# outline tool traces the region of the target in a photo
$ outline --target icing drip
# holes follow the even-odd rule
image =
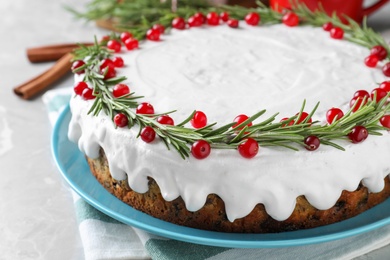
[[[324,121],[326,111],[332,107],[339,107],[346,111],[349,100],[357,89],[374,89],[384,78],[380,70],[366,68],[363,61],[369,50],[344,41],[333,40],[319,28],[304,27],[288,28],[283,25],[252,27],[242,25],[240,30],[233,30],[224,25],[213,28],[194,28],[183,31],[172,30],[171,34],[163,36],[162,42],[145,42],[139,50],[120,55],[125,60],[126,68],[117,72],[128,77],[127,83],[135,94],[145,96],[144,101],[150,102],[158,113],[178,109],[172,116],[176,122],[180,122],[194,110],[200,110],[206,113],[210,123],[228,124],[239,114],[251,115],[263,109],[267,109],[265,117],[280,111],[278,119],[291,116],[298,112],[304,99],[308,100],[306,110],[311,110],[317,102],[321,102],[314,119]],[[296,196],[304,195],[313,206],[319,209],[327,209],[333,206],[343,190],[354,191],[361,181],[373,192],[379,192],[384,186],[383,179],[390,173],[390,137],[388,132],[383,132],[383,136],[369,136],[365,142],[356,145],[345,141],[339,142],[347,151],[342,151],[323,145],[316,151],[310,152],[303,149],[297,152],[280,148],[260,148],[259,154],[251,160],[243,158],[234,150],[213,150],[206,160],[198,160],[191,157],[184,160],[174,151],[167,150],[164,144],[157,140],[148,145],[136,137],[138,130],[136,126],[131,129],[115,128],[110,118],[102,113],[97,117],[86,115],[93,101],[85,101],[76,96],[71,102],[72,117],[69,129],[69,139],[78,143],[80,150],[90,157],[97,158],[100,145],[105,151],[113,178],[120,180],[127,178],[131,188],[140,193],[146,192],[148,188],[148,176],[154,178],[160,187],[164,199],[170,201],[181,195],[189,211],[196,211],[204,205],[208,194],[215,193],[224,200],[229,221],[246,216],[259,203],[263,203],[268,213],[276,220],[285,220],[293,212]]]

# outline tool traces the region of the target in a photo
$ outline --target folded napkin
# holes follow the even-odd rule
[[[198,245],[159,237],[121,223],[94,208],[73,192],[75,209],[79,225],[79,229],[84,249],[86,259],[146,259],[171,260],[177,259],[200,260],[206,259],[210,260],[245,259],[351,259],[390,244],[390,225],[359,235],[335,241],[318,244],[295,247],[281,248],[247,249],[238,249]],[[51,90],[43,95],[43,100],[47,107],[50,121],[54,124],[59,114],[69,101],[71,94],[70,89]]]

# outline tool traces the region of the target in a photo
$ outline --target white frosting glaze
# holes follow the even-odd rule
[[[355,91],[359,89],[371,90],[385,78],[379,69],[368,69],[362,60],[368,55],[368,50],[345,41],[333,40],[322,29],[307,27],[288,28],[283,25],[252,27],[241,25],[241,29],[233,30],[224,25],[213,28],[194,28],[183,31],[174,30],[168,35],[164,35],[162,42],[146,42],[141,45],[141,49],[123,54],[126,66],[119,74],[129,77],[127,83],[136,94],[145,96],[144,100],[152,103],[157,114],[178,109],[172,117],[178,123],[194,110],[201,110],[207,114],[209,122],[230,123],[238,113],[250,115],[267,108],[266,116],[280,111],[280,118],[293,115],[298,112],[304,99],[307,100],[307,111],[311,110],[317,102],[322,102],[314,119],[324,121],[325,112],[332,107],[341,107],[347,110],[347,104]],[[259,154],[251,160],[243,158],[234,150],[213,150],[208,158],[200,161],[191,157],[184,161],[174,149],[169,151],[159,139],[148,145],[135,137],[138,132],[137,127],[116,129],[109,117],[102,113],[97,117],[86,115],[93,101],[85,101],[78,97],[71,100],[72,119],[69,130],[69,136],[87,156],[94,158],[98,157],[99,146],[103,147],[107,156],[111,173],[115,179],[122,180],[127,177],[130,187],[141,194],[148,189],[147,175],[153,177],[161,188],[162,195],[168,202],[181,195],[189,211],[196,211],[204,205],[207,195],[213,193],[218,194],[225,201],[227,215],[230,221],[243,217],[250,213],[257,203],[263,203],[268,213],[276,220],[285,220],[293,212],[296,196],[304,195],[312,205],[319,209],[327,209],[333,206],[343,190],[355,191],[361,180],[373,192],[380,192],[384,186],[383,178],[390,173],[390,140],[388,131],[379,137],[370,135],[362,144],[354,144],[344,141],[340,143],[347,151],[342,151],[323,145],[316,151],[310,152],[303,149],[297,152],[280,148],[260,148]]]

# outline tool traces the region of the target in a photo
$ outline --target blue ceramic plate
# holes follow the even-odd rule
[[[64,178],[74,190],[90,204],[104,213],[121,222],[157,235],[182,241],[214,246],[245,248],[263,248],[282,247],[304,245],[318,243],[340,239],[370,231],[385,225],[390,224],[390,199],[358,216],[339,223],[311,229],[271,234],[237,234],[214,232],[195,229],[172,224],[155,218],[134,209],[113,196],[102,187],[93,176],[90,171],[83,154],[78,149],[77,145],[69,141],[67,137],[68,124],[70,119],[70,111],[68,106],[60,116],[55,126],[52,137],[52,149],[55,160]]]

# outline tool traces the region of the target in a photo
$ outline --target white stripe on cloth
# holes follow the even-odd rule
[[[232,249],[206,259],[209,260],[236,259],[256,260],[259,259],[276,259],[280,260],[301,259],[333,259],[348,260],[363,255],[387,245],[390,243],[390,224],[381,228],[376,229],[370,232],[347,238],[324,243],[295,247],[278,248],[258,249]]]
[[[54,126],[55,122],[57,121],[58,117],[62,111],[69,102],[69,100],[72,94],[72,88],[63,88],[61,89],[57,89],[48,91],[42,96],[42,100],[43,102],[46,106],[48,114],[49,120],[52,126]]]
[[[165,240],[169,240],[169,239],[159,236],[154,235],[150,233],[149,233],[137,228],[133,228],[134,231],[137,235],[143,245],[145,245],[146,244],[148,240],[153,239]]]
[[[80,234],[83,244],[85,253],[85,257],[87,260],[108,259],[151,259],[145,250],[143,245],[134,230],[129,226],[122,224],[109,223],[93,219],[88,219],[83,221],[79,225]]]
[[[149,255],[145,249],[144,245],[150,238],[164,239],[124,224],[116,223],[108,223],[100,220],[92,219],[87,219],[79,223],[79,228],[80,234],[84,248],[86,260],[105,259],[150,259]],[[83,199],[75,192],[72,190],[73,200],[75,206],[78,201]]]

